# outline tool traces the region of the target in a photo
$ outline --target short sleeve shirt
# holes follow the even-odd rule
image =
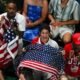
[[[15,20],[17,21],[18,25],[19,32],[20,31],[25,31],[26,25],[26,20],[24,16],[18,13],[16,13]],[[5,16],[7,19],[7,13],[4,13],[0,15],[1,16]]]

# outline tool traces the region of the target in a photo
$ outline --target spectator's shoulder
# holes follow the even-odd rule
[[[51,39],[49,39],[52,44],[56,44],[58,43],[54,40],[50,38]]]
[[[49,43],[52,47],[59,48],[59,47],[58,43],[50,38],[49,39]]]

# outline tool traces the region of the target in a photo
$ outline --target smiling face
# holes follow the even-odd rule
[[[7,9],[8,17],[11,18],[15,17],[16,13],[16,4],[14,3],[8,3],[7,5]]]
[[[43,43],[45,43],[49,40],[49,36],[50,34],[48,30],[47,29],[43,29],[40,34],[40,38]]]

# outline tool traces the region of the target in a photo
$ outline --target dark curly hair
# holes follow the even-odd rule
[[[40,29],[40,34],[43,29],[49,30],[48,31],[50,34],[50,28],[48,24],[43,24],[41,28]]]

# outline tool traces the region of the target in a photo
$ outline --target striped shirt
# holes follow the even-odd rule
[[[80,20],[80,13],[79,9],[80,9],[79,3],[75,0],[69,0],[66,6],[67,7],[61,8],[61,0],[51,0],[49,4],[49,13],[53,15],[56,20],[61,21],[75,20]],[[65,25],[63,27],[73,26],[68,28],[70,28],[74,30],[74,25],[67,25],[69,26]]]

